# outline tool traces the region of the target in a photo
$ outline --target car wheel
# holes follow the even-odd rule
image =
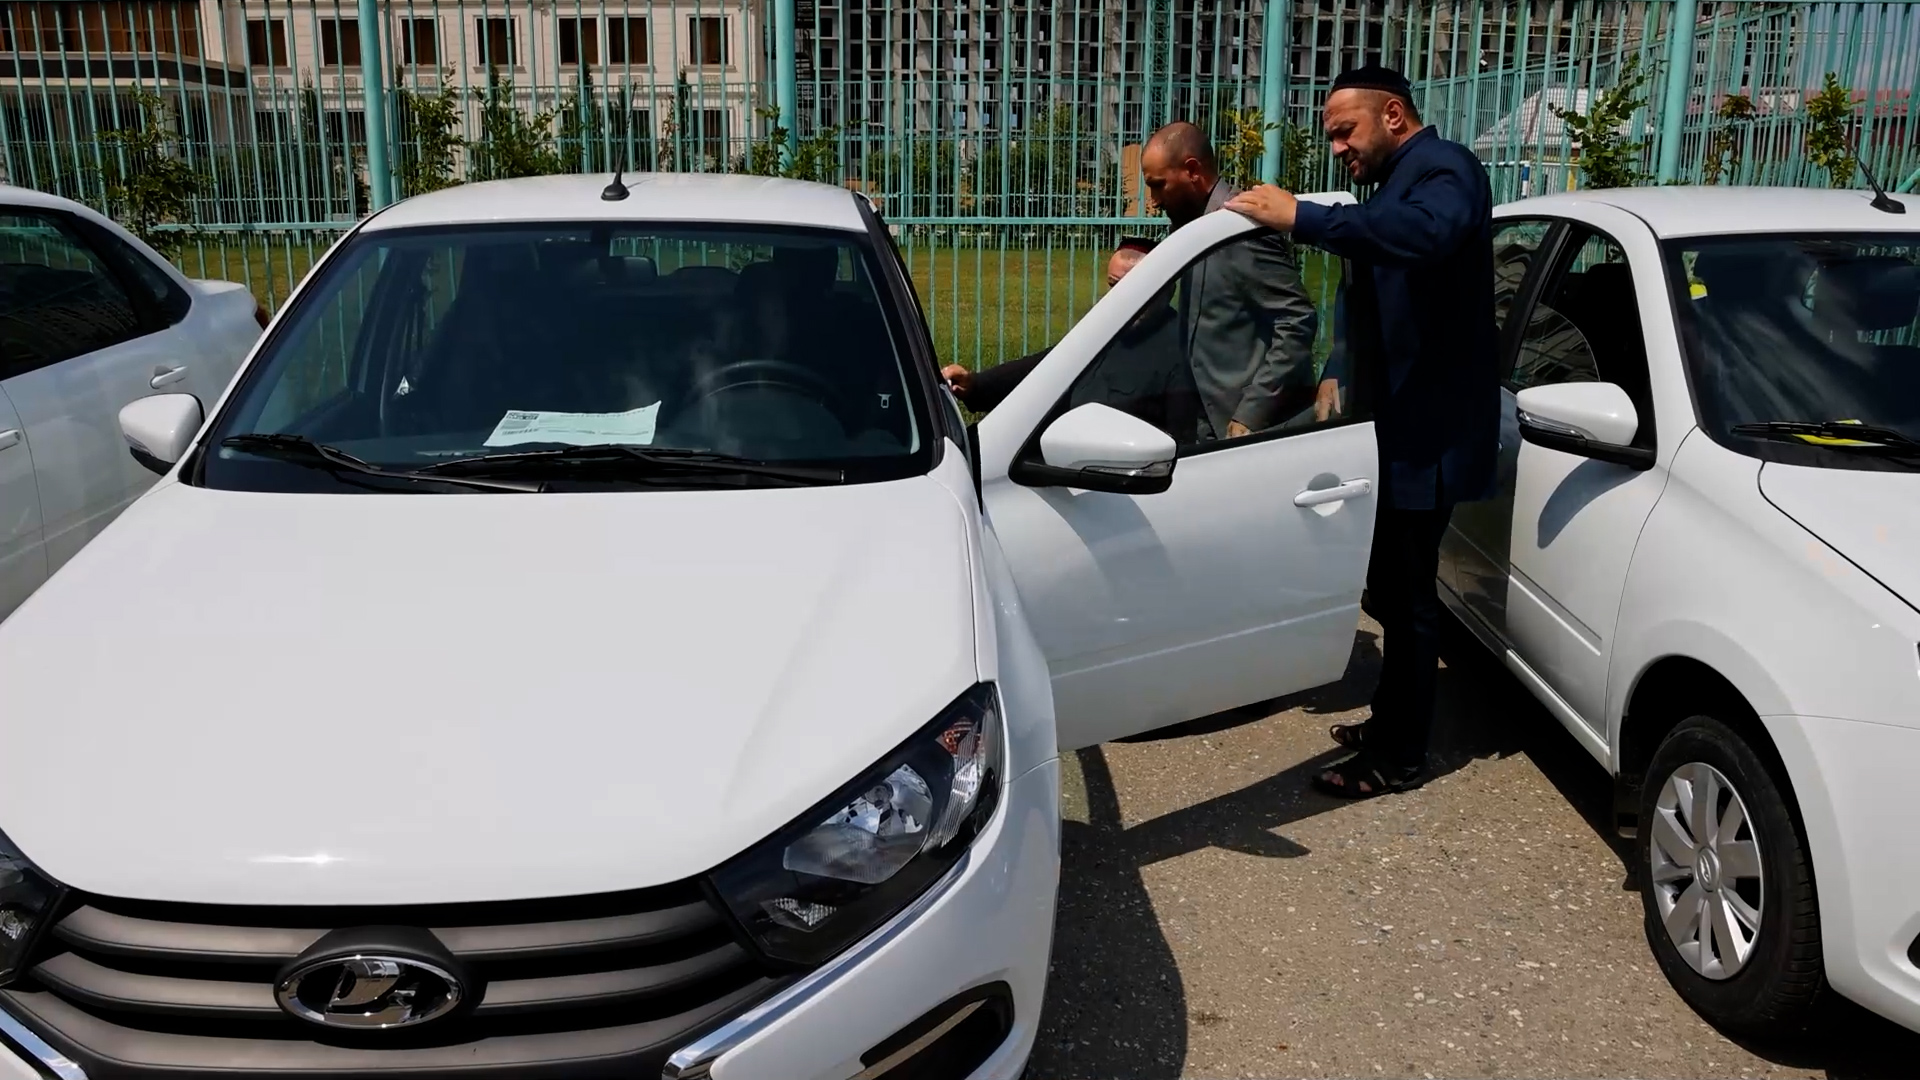
[[[1674,729],[1655,752],[1642,791],[1638,852],[1647,937],[1661,967],[1682,998],[1711,1023],[1733,1034],[1781,1035],[1805,1025],[1826,991],[1814,879],[1805,841],[1772,770],[1737,731],[1710,716],[1694,716]]]

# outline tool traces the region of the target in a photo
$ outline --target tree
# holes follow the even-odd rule
[[[1756,111],[1752,99],[1745,95],[1729,95],[1721,103],[1715,114],[1721,123],[1708,139],[1702,177],[1707,184],[1718,184],[1724,176],[1736,176],[1741,162],[1745,133],[1750,127]]]
[[[461,119],[459,100],[452,86],[452,70],[442,72],[439,91],[432,96],[400,86],[400,73],[396,71],[395,113],[401,197],[410,197],[455,185],[458,153],[467,142],[458,131]]]
[[[485,90],[475,91],[481,102],[481,142],[473,148],[472,178],[476,180],[504,179],[552,174],[563,171],[563,163],[554,145],[553,128],[554,112],[549,110],[525,114],[516,105],[513,81],[500,77],[497,68],[489,66]]]
[[[779,123],[778,107],[763,106],[755,111],[765,129],[764,137],[750,146],[739,170],[754,175],[787,177],[793,179],[837,183],[839,171],[838,127],[822,128],[807,138],[795,140],[789,149],[790,131]]]
[[[862,162],[861,175],[871,193],[884,194],[889,200],[890,216],[930,216],[951,215],[958,212],[958,181],[961,175],[960,156],[956,144],[948,140],[909,139],[909,151],[875,150]]]
[[[1584,114],[1554,104],[1548,107],[1563,123],[1579,151],[1578,163],[1588,188],[1615,188],[1636,186],[1652,178],[1640,167],[1644,157],[1644,143],[1631,137],[1634,115],[1648,103],[1642,92],[1650,76],[1640,68],[1639,56],[1632,56],[1621,67],[1617,84],[1595,94],[1590,111]]]
[[[1827,173],[1831,188],[1851,187],[1856,164],[1847,131],[1852,121],[1853,102],[1851,90],[1839,82],[1834,72],[1825,74],[1823,90],[1805,101],[1808,122],[1805,145],[1809,162]]]
[[[1260,109],[1228,110],[1221,111],[1217,122],[1215,144],[1218,148],[1217,157],[1222,178],[1236,188],[1245,189],[1275,178],[1263,177],[1259,173],[1265,154],[1265,133],[1281,128],[1281,123],[1266,121]]]
[[[1037,109],[1019,135],[983,144],[973,159],[966,178],[974,196],[1000,200],[1001,212],[1009,216],[1063,214],[1072,215],[1079,212],[1083,187],[1098,191],[1098,179],[1077,153],[1078,115],[1072,103],[1056,102]]]
[[[559,109],[558,157],[563,171],[588,172],[601,170],[606,128],[604,112],[594,89],[591,73],[583,64],[580,70],[575,87],[561,103]]]
[[[172,257],[188,237],[184,232],[163,226],[188,224],[193,202],[209,187],[210,179],[189,165],[180,153],[181,141],[170,105],[158,95],[143,88],[131,92],[137,115],[135,126],[98,132],[101,163],[94,171],[104,196],[104,211],[157,251]]]
[[[1286,123],[1281,128],[1282,170],[1280,186],[1291,192],[1313,191],[1321,185],[1325,167],[1325,145],[1319,133],[1303,125]]]

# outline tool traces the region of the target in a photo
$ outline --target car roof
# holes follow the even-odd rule
[[[1525,199],[1502,205],[1498,214],[1503,217],[1541,213],[1557,215],[1573,213],[1581,206],[1604,205],[1627,211],[1643,220],[1661,238],[1758,233],[1920,231],[1920,195],[1892,195],[1909,206],[1909,214],[1899,215],[1872,209],[1873,194],[1866,190],[1769,187],[1662,186],[1578,191]]]
[[[713,223],[794,226],[863,232],[866,227],[853,191],[843,187],[777,178],[722,174],[676,173],[635,173],[622,178],[630,193],[625,200],[607,201],[600,196],[614,177],[604,173],[557,175],[463,184],[401,201],[368,219],[363,231],[442,225],[557,221],[623,221],[654,223]]]
[[[29,206],[46,209],[71,210],[88,210],[84,205],[72,200],[33,189],[0,183],[0,202],[18,206]]]

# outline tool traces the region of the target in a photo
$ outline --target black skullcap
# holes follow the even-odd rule
[[[1332,89],[1336,91],[1344,89],[1361,89],[1379,91],[1398,97],[1411,104],[1412,92],[1408,81],[1401,73],[1377,64],[1369,64],[1345,71],[1335,79]]]

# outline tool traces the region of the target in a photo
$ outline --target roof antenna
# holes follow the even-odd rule
[[[1872,208],[1889,214],[1903,214],[1907,211],[1904,204],[1889,197],[1876,178],[1865,160],[1860,154],[1849,124],[1846,133],[1849,150],[1861,172],[1874,192],[1875,197],[1870,204]]]
[[[624,170],[625,156],[624,148],[611,183],[604,188],[601,194],[602,201],[621,201],[626,199],[630,194],[629,190],[622,180],[622,174]]]

